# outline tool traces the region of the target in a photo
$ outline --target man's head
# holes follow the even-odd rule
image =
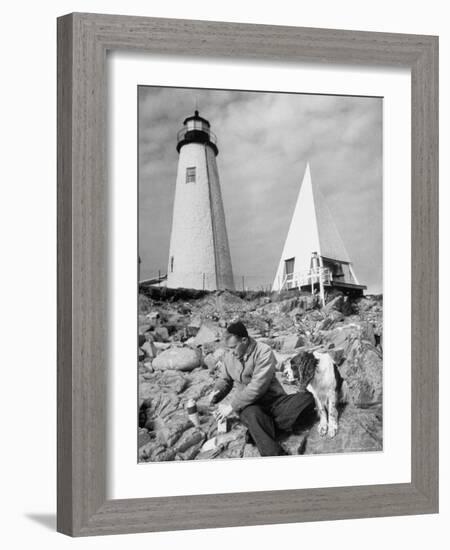
[[[238,321],[228,325],[225,335],[225,344],[228,350],[230,350],[236,357],[240,357],[244,354],[247,349],[250,342],[248,332],[245,326],[242,322]]]

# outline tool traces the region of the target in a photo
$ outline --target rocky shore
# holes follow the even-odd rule
[[[298,391],[289,374],[289,359],[304,349],[319,349],[330,353],[346,386],[346,398],[339,408],[340,415],[338,434],[332,439],[320,436],[317,429],[318,421],[314,410],[307,411],[294,433],[279,433],[279,440],[288,454],[308,454],[377,451],[382,450],[382,296],[369,296],[352,299],[337,293],[329,296],[325,307],[320,307],[317,297],[295,290],[279,293],[218,291],[214,292],[172,289],[141,285],[139,299],[140,360],[139,365],[139,461],[157,461],[249,457],[260,456],[255,446],[245,441],[246,430],[237,417],[230,417],[228,433],[218,433],[212,407],[208,406],[207,397],[216,380],[219,362],[224,352],[221,343],[222,333],[228,323],[240,319],[246,324],[252,337],[271,345],[277,359],[277,376],[288,393]],[[199,424],[195,426],[186,411],[187,401],[196,401]]]

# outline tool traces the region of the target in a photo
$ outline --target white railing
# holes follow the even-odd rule
[[[328,268],[313,268],[304,271],[291,273],[286,275],[281,286],[281,290],[286,289],[317,284],[330,284],[332,280],[332,271]]]

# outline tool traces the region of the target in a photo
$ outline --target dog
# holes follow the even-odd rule
[[[319,419],[318,429],[320,436],[334,438],[338,430],[338,413],[337,408],[338,404],[347,402],[347,394],[345,381],[341,377],[332,357],[328,352],[314,351],[302,351],[286,361],[283,369],[289,381],[298,384],[300,391],[308,391],[313,395]]]

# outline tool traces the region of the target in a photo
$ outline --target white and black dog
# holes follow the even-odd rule
[[[284,363],[284,371],[289,381],[297,383],[300,390],[307,390],[313,395],[319,418],[319,433],[322,437],[327,436],[331,438],[335,437],[338,429],[338,417],[337,404],[347,402],[347,394],[345,381],[341,377],[330,353],[317,351],[302,351]]]

